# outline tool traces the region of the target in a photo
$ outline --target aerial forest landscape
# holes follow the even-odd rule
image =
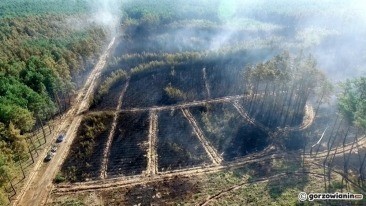
[[[0,0],[0,205],[38,206],[163,205],[366,205],[366,120],[366,3],[362,0],[297,0],[144,0]],[[335,195],[347,194],[347,198],[331,198]],[[315,194],[327,194],[323,198]]]

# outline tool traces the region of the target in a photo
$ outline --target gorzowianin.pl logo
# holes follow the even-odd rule
[[[363,199],[363,195],[361,194],[343,193],[310,193],[308,194],[304,192],[300,192],[298,196],[298,198],[300,201],[304,201],[309,200],[309,201],[320,200],[361,200]]]

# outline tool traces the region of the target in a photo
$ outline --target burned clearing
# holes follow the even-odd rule
[[[67,181],[75,182],[92,180],[100,178],[98,172],[102,169],[101,167],[102,157],[103,151],[106,145],[108,134],[111,126],[112,114],[108,113],[103,113],[102,112],[94,114],[84,117],[77,132],[77,138],[73,142],[69,153],[61,168],[61,175],[65,177]]]
[[[183,115],[181,111],[177,110],[173,110],[171,111],[164,111],[159,114],[158,144],[157,148],[158,158],[158,170],[161,171],[173,170],[196,166],[206,163],[209,164],[209,160],[207,155],[203,147],[200,143],[193,131],[193,129]]]
[[[114,135],[110,151],[107,170],[107,174],[111,177],[121,175],[125,176],[141,174],[145,170],[147,166],[147,159],[146,155],[148,131],[149,125],[147,112],[139,113],[131,113],[121,112],[117,120],[118,124],[117,125],[116,132]]]
[[[231,104],[214,104],[203,107],[195,107],[191,108],[192,113],[200,124],[207,138],[214,146],[227,162],[243,156],[252,152],[259,151],[268,146],[268,134],[257,127],[247,122],[235,109]]]
[[[313,121],[310,110],[306,110],[309,106],[311,89],[316,86],[316,82],[306,80],[305,76],[316,74],[313,67],[306,70],[293,69],[294,65],[300,67],[302,62],[296,62],[285,52],[271,59],[248,67],[249,62],[257,61],[250,58],[259,50],[249,51],[240,49],[218,55],[218,53],[193,53],[159,54],[145,53],[137,55],[124,55],[125,64],[138,65],[128,70],[118,70],[116,66],[109,66],[102,76],[102,80],[93,102],[95,110],[109,110],[115,114],[114,126],[108,138],[111,143],[103,151],[104,157],[103,168],[98,168],[104,178],[152,175],[179,170],[188,170],[201,167],[205,167],[238,160],[250,154],[257,153],[270,146],[289,147],[296,141],[296,146],[290,149],[302,149],[305,136],[301,128],[305,117],[309,116],[309,126]],[[141,63],[145,55],[148,62]],[[263,52],[268,56],[270,52]],[[295,84],[298,80],[302,84]]]
[[[366,76],[366,37],[366,5],[360,0],[347,1],[287,0],[274,1],[206,0],[156,0],[152,1],[136,0],[53,0],[51,6],[44,0],[2,0],[0,17],[0,94],[0,205],[106,205],[222,205],[298,205],[297,193],[303,191],[331,193],[340,191],[366,195]],[[64,196],[66,201],[55,202],[53,196]],[[84,194],[90,194],[83,202],[79,201]]]
[[[123,103],[123,108],[143,107],[147,107],[169,105],[190,101],[198,100],[202,100],[206,98],[203,80],[202,69],[199,65],[184,64],[175,66],[169,65],[165,65],[154,69],[155,71],[139,74],[132,76],[130,85],[126,93]],[[175,96],[171,92],[177,92]],[[168,91],[170,87],[172,91]]]
[[[118,101],[119,95],[123,89],[123,88],[125,85],[125,81],[121,81],[114,83],[111,88],[110,88],[106,94],[102,94],[102,95],[95,98],[91,107],[91,110],[95,110],[96,111],[104,109],[108,109],[112,110],[116,108],[118,104]]]
[[[103,70],[93,102],[91,114],[101,111],[113,112],[114,118],[109,136],[104,136],[103,143],[102,166],[95,167],[101,176],[94,174],[93,178],[79,178],[71,181],[85,181],[86,188],[120,186],[125,184],[138,185],[125,192],[125,197],[121,202],[131,204],[160,202],[160,195],[171,196],[188,195],[174,184],[177,183],[184,189],[185,183],[180,183],[181,178],[238,167],[248,161],[256,163],[256,158],[263,159],[289,152],[294,153],[294,159],[309,157],[329,157],[340,169],[342,164],[338,156],[342,146],[352,152],[356,146],[352,144],[357,137],[354,128],[348,130],[344,120],[329,120],[334,112],[324,103],[329,100],[330,89],[326,77],[317,69],[315,59],[302,53],[291,53],[263,40],[252,39],[245,29],[234,30],[230,40],[221,45],[211,42],[223,28],[207,28],[206,22],[199,22],[187,20],[181,23],[190,28],[191,37],[185,36],[178,40],[180,34],[175,31],[178,23],[163,23],[163,30],[150,21],[137,25],[127,25],[116,46],[107,67]],[[158,193],[150,185],[161,184],[168,189]],[[164,42],[168,39],[175,43],[168,46]],[[88,172],[84,165],[76,170]],[[265,164],[258,172],[265,174]],[[118,201],[110,200],[110,204],[118,204]],[[101,183],[86,180],[99,179]],[[91,156],[100,162],[101,157]],[[269,31],[264,31],[262,36],[267,36]],[[189,185],[190,190],[196,186]],[[297,152],[301,150],[303,157]],[[323,133],[328,126],[328,132]],[[61,186],[61,190],[68,190]]]
[[[124,55],[122,59],[133,68],[123,69],[115,65],[110,65],[102,75],[101,81],[94,100],[94,110],[108,110],[114,114],[113,128],[103,142],[107,141],[111,144],[103,149],[103,168],[97,168],[101,173],[101,178],[133,178],[154,176],[179,171],[188,171],[238,161],[246,156],[262,152],[266,148],[285,148],[291,150],[297,150],[310,145],[304,145],[314,118],[312,102],[318,101],[311,96],[317,86],[316,79],[310,81],[305,78],[312,75],[316,78],[317,71],[312,66],[302,70],[292,68],[312,63],[295,61],[288,53],[284,52],[270,59],[257,64],[248,64],[257,61],[251,56],[260,50],[239,49],[228,52],[191,53],[161,54],[148,53]],[[272,53],[268,51],[263,53],[266,59]],[[86,181],[80,177],[77,181]],[[317,142],[313,139],[311,145]],[[143,63],[145,57],[147,62]]]

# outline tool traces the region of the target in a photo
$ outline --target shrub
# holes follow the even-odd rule
[[[54,183],[56,183],[56,184],[64,182],[66,179],[62,174],[63,173],[58,173],[54,179]]]

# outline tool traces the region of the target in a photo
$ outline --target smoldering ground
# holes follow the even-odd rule
[[[146,48],[146,52],[154,44],[159,44],[160,51],[166,51],[170,52],[216,50],[228,47],[233,47],[246,44],[248,48],[260,47],[270,43],[270,47],[275,47],[281,50],[288,50],[298,52],[311,53],[317,60],[318,66],[334,81],[341,81],[345,79],[365,74],[366,58],[366,44],[364,37],[366,33],[365,15],[366,4],[359,0],[346,1],[334,0],[321,1],[309,0],[292,1],[288,0],[273,1],[261,0],[257,1],[251,0],[242,1],[238,0],[223,1],[225,0],[203,1],[190,1],[171,3],[169,11],[178,16],[184,16],[183,8],[188,6],[195,7],[200,11],[181,20],[177,20],[163,26],[159,25],[159,30],[155,37],[147,36],[141,43],[140,49]],[[123,10],[125,5],[133,5],[134,1],[121,1],[120,5],[115,1],[92,1],[95,8],[99,8],[95,14],[100,24],[115,25],[117,17],[121,18],[119,11]],[[166,0],[162,0],[154,4],[160,3],[165,4],[170,2]],[[202,8],[208,8],[209,11],[203,11]]]

